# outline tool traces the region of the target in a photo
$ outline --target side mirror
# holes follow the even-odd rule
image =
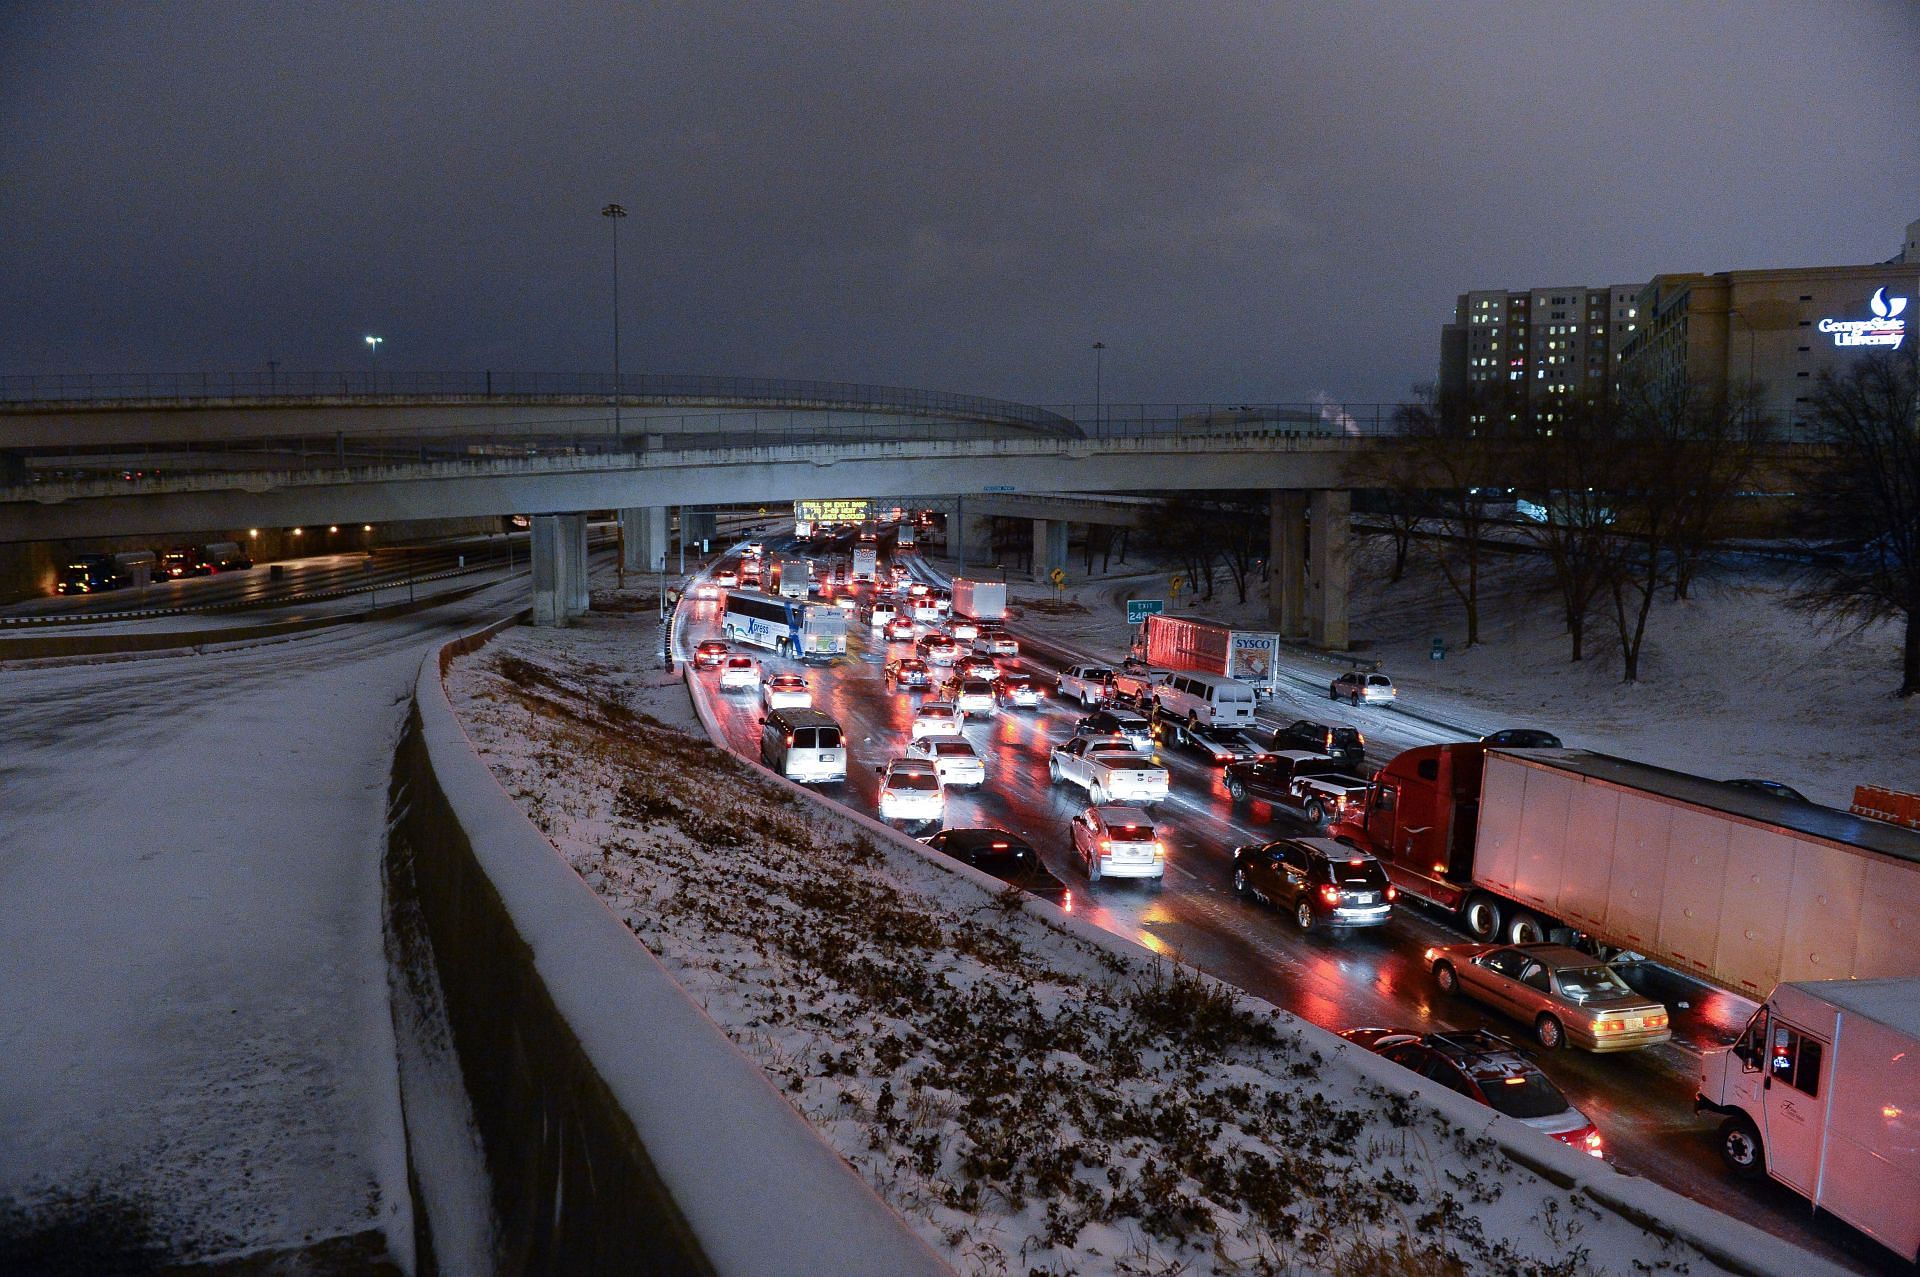
[[[763,729],[766,725],[766,719],[762,717],[756,720],[757,725]]]

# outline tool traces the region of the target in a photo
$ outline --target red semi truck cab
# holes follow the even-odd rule
[[[1404,891],[1449,909],[1457,909],[1472,889],[1473,854],[1486,747],[1472,742],[1419,747],[1399,754],[1376,774],[1361,807],[1351,809],[1328,830],[1330,836],[1345,838],[1372,852],[1385,866],[1390,879]]]

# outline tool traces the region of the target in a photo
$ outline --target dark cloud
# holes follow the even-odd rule
[[[621,201],[626,368],[852,378],[1054,401],[1091,398],[1092,340],[1105,340],[1110,400],[1383,399],[1430,375],[1453,295],[1467,288],[1635,281],[1658,271],[1880,260],[1920,209],[1920,9],[1909,3],[1389,3],[1301,5],[243,5],[7,6],[0,16],[0,372],[364,366],[363,332],[384,334],[383,362],[401,368],[603,369],[609,360],[608,200]]]

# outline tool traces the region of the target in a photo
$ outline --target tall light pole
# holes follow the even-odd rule
[[[1107,345],[1101,341],[1097,341],[1091,346],[1096,359],[1096,424],[1098,428],[1102,415],[1102,405],[1103,399],[1102,388],[1103,353]]]
[[[620,220],[627,216],[627,210],[619,203],[610,203],[601,210],[601,215],[609,219],[612,227],[613,327],[614,408],[614,438],[617,449],[621,441],[621,412],[619,306],[618,228]]]
[[[364,339],[369,348],[370,356],[370,385],[373,392],[377,394],[377,348],[385,340],[381,336],[367,335]]]

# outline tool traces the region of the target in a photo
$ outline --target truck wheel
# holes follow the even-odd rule
[[[1520,945],[1538,943],[1546,939],[1545,926],[1536,918],[1527,912],[1515,912],[1507,924],[1506,932],[1509,944]]]
[[[1499,902],[1492,897],[1482,893],[1474,893],[1467,901],[1461,912],[1462,923],[1469,934],[1479,941],[1486,943],[1492,943],[1499,935],[1502,920]]]
[[[1062,778],[1058,762],[1050,760],[1049,767],[1050,783],[1058,785]]]
[[[1312,907],[1309,902],[1303,900],[1296,905],[1295,918],[1296,922],[1301,932],[1310,932],[1313,928],[1315,919]]]
[[[1551,1015],[1541,1015],[1535,1024],[1535,1036],[1541,1047],[1550,1051],[1556,1051],[1564,1045],[1565,1039],[1564,1029],[1559,1020]]]
[[[1433,972],[1436,985],[1441,993],[1448,996],[1456,994],[1458,990],[1458,977],[1452,965],[1446,961],[1435,964]]]
[[[1718,1134],[1719,1152],[1726,1167],[1735,1177],[1745,1180],[1758,1179],[1764,1171],[1765,1165],[1762,1140],[1751,1120],[1744,1116],[1736,1114],[1723,1123]]]
[[[1227,788],[1232,802],[1236,804],[1243,804],[1247,798],[1246,786],[1238,778],[1229,780]]]
[[[1322,804],[1316,799],[1306,804],[1305,811],[1307,818],[1315,824],[1320,825],[1326,823],[1326,812]]]
[[[1103,785],[1096,784],[1091,787],[1089,796],[1091,804],[1095,806],[1105,805],[1107,800]]]

